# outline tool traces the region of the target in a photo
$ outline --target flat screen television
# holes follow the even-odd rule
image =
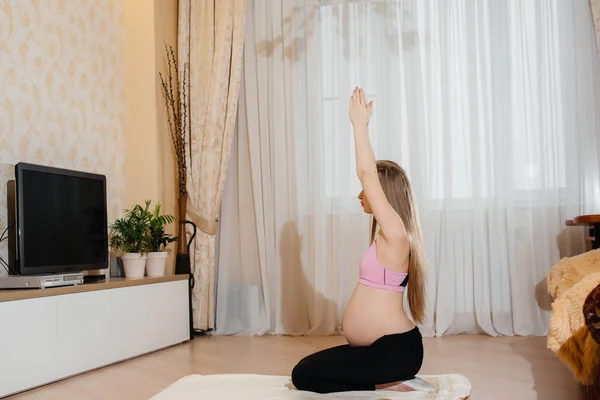
[[[15,230],[15,256],[13,273],[24,275],[77,272],[87,270],[95,270],[108,268],[108,234],[106,188],[106,176],[22,163],[15,166],[15,205],[16,211]]]

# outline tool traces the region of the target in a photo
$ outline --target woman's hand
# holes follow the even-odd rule
[[[369,122],[372,113],[372,109],[373,101],[367,103],[364,92],[361,88],[357,87],[356,86],[351,97],[349,114],[351,122],[354,127],[367,126]]]

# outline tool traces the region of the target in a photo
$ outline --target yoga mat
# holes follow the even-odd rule
[[[467,398],[471,390],[471,385],[468,379],[463,376],[455,374],[437,375],[422,375],[406,383],[419,390],[411,392],[377,391],[346,392],[342,393],[320,394],[296,390],[292,385],[290,377],[285,376],[227,374],[229,375],[191,375],[181,379],[155,396],[150,400],[208,400],[212,399],[225,400],[255,400],[275,399],[288,400],[311,400],[315,399],[364,400],[370,399],[375,400],[459,400]]]

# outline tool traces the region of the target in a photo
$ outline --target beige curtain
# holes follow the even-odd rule
[[[230,152],[230,148],[236,117],[242,60],[246,0],[225,0],[203,1],[179,0],[178,51],[180,63],[189,62],[189,81],[190,149],[188,163],[188,216],[198,225],[198,234],[192,252],[192,266],[196,282],[192,295],[193,325],[195,330],[206,330],[214,328],[214,245],[220,206]]]
[[[595,33],[596,38],[596,42],[599,53],[600,53],[600,0],[590,0],[590,4],[593,22]]]

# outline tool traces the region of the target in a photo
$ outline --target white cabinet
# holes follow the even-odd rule
[[[113,289],[109,290],[74,294],[57,297],[58,310],[57,315],[58,338],[57,345],[60,362],[56,365],[60,367],[59,376],[69,376],[92,369],[99,365],[106,365],[119,356],[112,345],[111,331],[115,329],[112,300],[115,291],[125,289]]]
[[[57,298],[47,298],[31,299],[20,301],[0,303],[0,397],[26,388],[36,386],[43,382],[49,382],[57,379],[57,372],[55,366],[57,362]]]
[[[75,292],[46,297],[6,301],[0,301],[0,397],[12,394],[180,343],[190,339],[188,281],[179,279],[154,283],[124,286],[122,280],[119,287],[88,291],[74,288]]]

